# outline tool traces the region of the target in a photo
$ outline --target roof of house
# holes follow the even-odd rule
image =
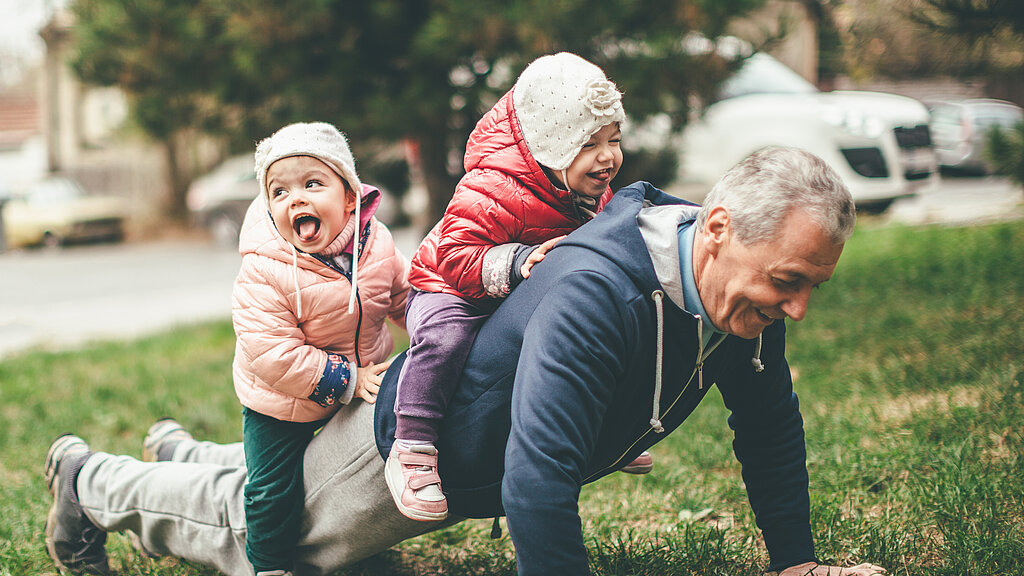
[[[0,150],[19,148],[26,140],[41,133],[40,105],[34,98],[26,96],[0,96]]]

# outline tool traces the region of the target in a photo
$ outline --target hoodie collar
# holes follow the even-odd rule
[[[703,345],[707,345],[714,334],[724,334],[711,323],[701,301],[693,273],[693,241],[696,228],[695,220],[700,207],[680,204],[656,206],[646,202],[637,217],[642,237],[647,245],[658,280],[669,299],[678,307],[699,318],[703,325]]]
[[[693,275],[692,249],[695,232],[695,219],[700,207],[687,204],[668,204],[656,205],[648,199],[643,199],[643,205],[636,218],[641,235],[646,245],[658,280],[664,292],[676,306],[695,316],[699,314],[701,325],[697,328],[701,336],[701,356],[705,347],[714,335],[728,335],[715,328],[708,320],[698,293]],[[751,359],[755,372],[763,372],[764,365],[760,358],[763,338],[761,334],[756,339],[754,355]],[[652,424],[658,417],[658,406],[655,400],[655,415],[652,419]],[[687,296],[687,291],[692,291],[692,295]],[[719,337],[718,344],[723,340]]]
[[[704,346],[708,343],[714,334],[726,334],[713,325],[704,307],[697,288],[693,271],[693,250],[694,240],[697,228],[694,222],[685,222],[678,225],[678,231],[680,263],[685,305],[684,309],[692,314],[700,317],[704,328]]]
[[[655,205],[646,200],[637,217],[641,235],[647,247],[657,278],[667,296],[679,308],[688,310],[682,275],[682,268],[677,230],[682,223],[693,223],[699,210],[699,206],[681,204]],[[692,262],[689,267],[692,275]]]

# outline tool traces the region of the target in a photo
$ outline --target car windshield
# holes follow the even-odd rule
[[[28,202],[32,204],[48,204],[66,201],[82,196],[81,192],[74,184],[67,180],[66,179],[48,179],[40,181],[29,192],[27,196]]]
[[[804,94],[818,92],[817,88],[788,67],[772,57],[763,53],[756,53],[748,59],[737,72],[723,83],[720,92],[720,100],[751,94],[769,93],[780,94]]]
[[[1015,108],[998,106],[983,106],[978,106],[974,114],[973,124],[977,127],[996,125],[1004,127],[1011,127],[1022,119],[1021,110]]]

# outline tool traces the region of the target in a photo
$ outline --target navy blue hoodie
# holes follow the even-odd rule
[[[683,310],[676,227],[691,225],[697,209],[641,181],[622,189],[596,218],[561,241],[488,319],[478,335],[439,435],[439,471],[452,515],[479,518],[505,515],[516,550],[519,575],[589,573],[578,508],[580,487],[622,467],[680,425],[715,384],[731,413],[729,420],[748,495],[771,558],[770,571],[813,560],[803,425],[784,354],[786,325],[778,320],[764,331],[761,342],[731,336],[713,338],[707,347],[699,345],[698,318]],[[404,355],[396,359],[384,379],[377,402],[376,433],[381,456],[386,458],[394,438],[393,396]],[[663,342],[661,390],[657,418],[664,431],[657,432],[652,417],[658,362],[658,306],[660,300]],[[758,373],[751,360],[758,355],[765,368]]]

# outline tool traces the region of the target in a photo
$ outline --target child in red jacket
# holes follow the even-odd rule
[[[563,53],[540,57],[528,66],[510,90],[481,118],[467,142],[465,172],[442,219],[423,241],[412,262],[406,318],[411,345],[400,377],[395,406],[397,419],[396,440],[386,462],[385,477],[398,509],[409,518],[426,521],[442,520],[448,513],[437,470],[436,442],[439,424],[480,325],[557,241],[593,217],[613,195],[609,185],[621,166],[620,124],[625,118],[620,93],[599,67],[573,54]],[[637,474],[650,470],[650,458],[647,454],[626,469]]]

